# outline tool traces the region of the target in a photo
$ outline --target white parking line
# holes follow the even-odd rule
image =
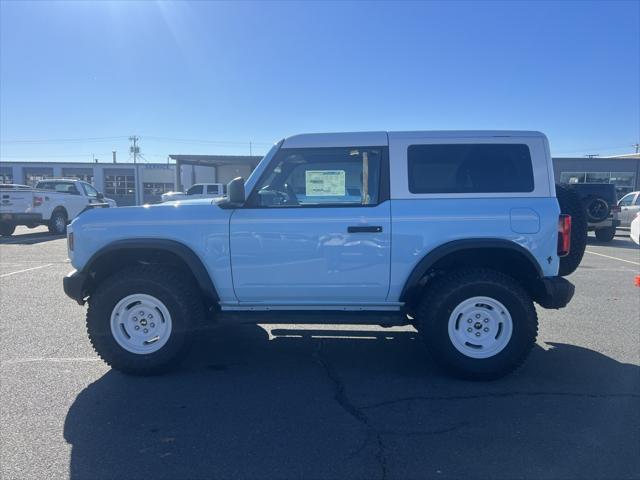
[[[16,271],[0,275],[0,278],[2,278],[21,273],[39,269],[47,267],[54,265],[50,263],[50,264],[43,265],[26,269]]]
[[[607,258],[612,259],[614,259],[622,262],[629,263],[635,265],[640,266],[640,262],[635,262],[615,257],[602,254],[587,250],[584,252],[588,253]]]

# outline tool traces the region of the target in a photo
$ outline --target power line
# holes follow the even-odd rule
[[[0,158],[57,158],[80,157],[92,157],[92,155],[108,155],[112,152],[105,152],[107,153],[101,152],[103,153],[87,154],[89,153],[83,154],[78,154],[56,155],[42,155],[38,154],[26,155],[8,155],[0,154]]]
[[[245,142],[237,141],[209,140],[205,139],[194,139],[174,138],[170,137],[148,136],[144,136],[144,140],[152,140],[169,141],[183,143],[198,143],[207,144],[230,145],[242,145],[246,146],[251,144],[254,145],[272,145],[273,143],[266,142],[262,142],[244,141]]]
[[[36,144],[59,143],[73,143],[94,142],[98,142],[119,139],[124,139],[128,137],[124,136],[114,136],[112,137],[99,137],[77,138],[55,139],[32,139],[10,140],[4,140],[0,141],[0,143],[5,144]]]

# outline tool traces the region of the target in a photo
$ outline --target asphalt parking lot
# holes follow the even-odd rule
[[[452,380],[435,369],[410,328],[355,327],[264,324],[260,326],[222,326],[202,334],[182,369],[162,377],[132,378],[110,370],[95,356],[84,331],[84,309],[63,295],[61,279],[70,270],[64,239],[21,227],[13,238],[0,240],[0,369],[1,475],[2,479],[317,478],[381,479],[404,478],[608,478],[640,478],[640,288],[634,286],[634,278],[640,271],[640,252],[624,234],[605,246],[591,238],[581,268],[571,276],[577,292],[573,302],[563,311],[540,310],[539,342],[524,368],[497,382],[477,383]]]

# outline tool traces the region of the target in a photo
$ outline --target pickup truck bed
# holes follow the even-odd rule
[[[35,188],[24,185],[9,184],[0,186],[0,235],[9,236],[13,234],[17,225],[25,225],[31,229],[39,225],[47,225],[52,234],[64,234],[66,230],[66,225],[74,218],[84,211],[91,208],[104,208],[110,206],[103,199],[98,198],[97,191],[87,183],[88,187],[83,186],[84,182],[76,180],[48,180],[44,182],[39,182]],[[41,183],[46,187],[53,185],[56,190],[49,188],[38,188]],[[96,192],[96,196],[91,196],[86,192],[90,192],[89,188]],[[58,186],[62,190],[57,190]]]

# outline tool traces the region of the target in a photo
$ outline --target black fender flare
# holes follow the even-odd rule
[[[437,247],[426,254],[415,266],[406,281],[400,296],[400,301],[405,303],[409,299],[414,288],[418,286],[420,281],[432,266],[438,261],[448,255],[466,250],[477,249],[505,249],[513,251],[523,255],[534,267],[539,279],[542,279],[544,275],[541,267],[533,255],[527,249],[515,242],[509,240],[493,238],[475,238],[450,241]]]
[[[164,239],[148,238],[137,238],[135,239],[117,240],[106,245],[92,255],[82,270],[82,272],[88,274],[92,271],[92,267],[105,255],[120,250],[147,250],[151,249],[167,251],[175,255],[185,263],[193,275],[199,287],[206,296],[215,302],[219,301],[219,297],[216,291],[212,280],[200,258],[191,248],[177,241]]]

